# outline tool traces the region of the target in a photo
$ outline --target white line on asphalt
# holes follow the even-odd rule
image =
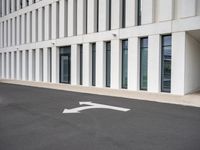
[[[130,110],[131,109],[126,108],[113,106],[101,104],[90,102],[79,102],[80,105],[89,105],[87,106],[83,106],[71,109],[64,109],[63,113],[80,113],[80,111],[91,109],[100,109],[98,108],[103,109],[109,109],[119,111],[126,112]]]

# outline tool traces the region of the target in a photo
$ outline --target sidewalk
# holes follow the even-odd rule
[[[28,86],[53,89],[68,91],[93,94],[101,95],[105,95],[110,96],[127,98],[134,99],[150,101],[158,102],[162,103],[166,103],[182,105],[187,106],[200,107],[200,91],[195,93],[183,96],[174,95],[166,93],[152,93],[140,91],[132,91],[120,89],[120,90],[113,89],[107,88],[86,87],[82,86],[78,86],[63,84],[46,83],[42,82],[19,81],[17,81],[19,80],[0,80],[1,83],[5,83],[21,85]]]

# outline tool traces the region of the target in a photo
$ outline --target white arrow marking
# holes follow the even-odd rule
[[[108,105],[101,104],[89,102],[79,102],[80,105],[90,105],[88,106],[84,106],[71,109],[64,109],[63,113],[81,113],[79,112],[84,110],[91,109],[99,109],[97,108],[106,109],[110,109],[120,111],[126,112],[130,110],[130,109],[119,107],[112,106]]]

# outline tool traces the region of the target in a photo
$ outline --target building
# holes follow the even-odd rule
[[[42,82],[63,83],[75,85],[102,87],[117,89],[126,89],[136,91],[141,90],[151,92],[165,92],[179,95],[183,95],[200,89],[200,0],[0,0],[1,7],[0,12],[0,78],[5,79],[26,80],[31,81]]]

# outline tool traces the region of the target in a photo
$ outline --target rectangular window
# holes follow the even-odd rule
[[[125,28],[126,24],[126,0],[122,0],[122,28]]]
[[[106,42],[106,87],[110,87],[111,72],[111,42]]]
[[[99,0],[97,0],[97,26],[96,29],[97,27],[97,32],[99,32]]]
[[[111,4],[112,6],[112,2],[113,1],[109,0],[109,8],[108,6],[109,10],[108,12],[109,14],[108,15],[109,19],[107,20],[109,20],[109,24],[108,29],[111,30],[111,13],[112,9]]]
[[[84,0],[86,1],[85,8],[86,13],[85,18],[86,25],[85,27],[86,35],[87,33],[88,20],[88,0]]]
[[[92,86],[95,86],[96,84],[96,44],[94,43],[92,43]]]
[[[137,10],[136,8],[137,12],[137,24],[138,26],[141,25],[141,19],[142,5],[142,0],[137,0]]]
[[[148,78],[148,38],[146,37],[142,38],[140,40],[140,90],[147,90]]]
[[[126,89],[128,84],[128,40],[123,40],[122,43],[122,88]]]
[[[80,85],[84,84],[83,83],[83,45],[81,45],[83,44],[79,45],[80,53]]]
[[[161,63],[162,61],[161,67],[162,65],[161,70],[161,91],[164,92],[170,92],[171,90],[171,35],[165,35],[163,36],[162,37],[162,52]]]

